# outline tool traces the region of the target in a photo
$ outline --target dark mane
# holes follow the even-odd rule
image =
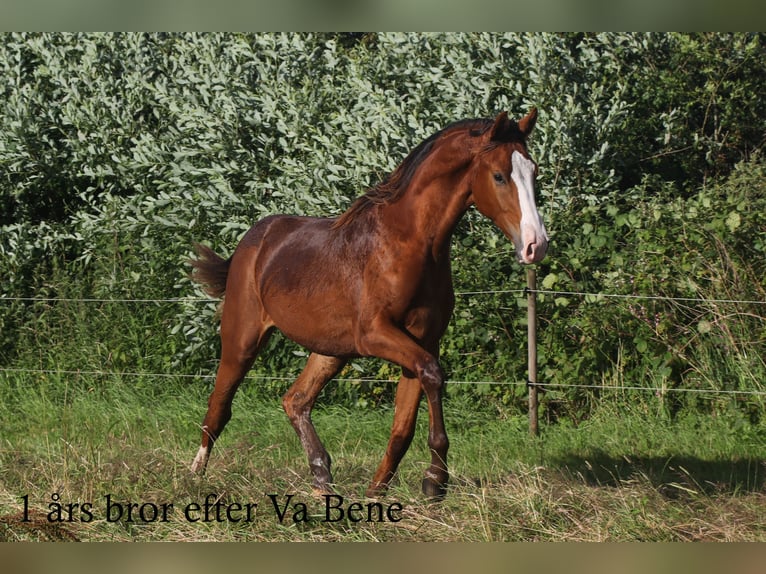
[[[333,227],[340,227],[355,219],[358,215],[368,210],[371,206],[392,203],[399,199],[408,187],[418,168],[433,150],[435,142],[444,135],[450,132],[458,130],[467,130],[472,137],[479,137],[492,127],[492,119],[465,119],[453,123],[435,133],[415,147],[397,168],[385,178],[382,182],[367,190],[365,194],[356,199],[348,209],[338,217]]]

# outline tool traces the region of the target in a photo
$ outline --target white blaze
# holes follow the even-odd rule
[[[541,217],[536,207],[534,192],[535,166],[534,162],[526,158],[519,151],[514,151],[512,155],[512,168],[511,177],[517,189],[521,215],[520,229],[522,245],[520,247],[521,251],[518,255],[523,262],[530,262],[539,261],[544,256],[548,240],[547,232]],[[533,246],[532,251],[528,253],[528,246]]]

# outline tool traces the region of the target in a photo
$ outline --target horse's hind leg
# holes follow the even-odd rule
[[[314,477],[313,487],[316,493],[332,493],[331,459],[328,453],[317,434],[311,418],[311,411],[317,397],[328,381],[334,377],[347,362],[343,359],[311,353],[305,368],[284,396],[282,401],[284,409],[292,425],[297,433],[308,458],[310,468]]]
[[[254,296],[238,298],[233,294],[227,296],[221,321],[221,336],[222,352],[214,389],[208,399],[208,408],[203,422],[201,445],[191,467],[192,471],[200,474],[204,472],[214,443],[220,435],[231,416],[231,405],[236,391],[252,365],[259,351],[268,339],[272,326],[264,321],[261,307]]]

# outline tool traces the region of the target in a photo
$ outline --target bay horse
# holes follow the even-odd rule
[[[428,443],[432,457],[421,486],[424,494],[434,500],[446,494],[448,440],[443,419],[442,398],[445,378],[438,361],[440,339],[447,328],[454,305],[449,242],[460,218],[473,204],[513,242],[519,263],[530,264],[543,260],[548,246],[547,232],[535,205],[534,186],[538,166],[529,157],[526,141],[537,120],[536,108],[516,123],[504,112],[493,119],[464,120],[453,123],[419,144],[387,178],[360,197],[336,219],[273,214],[259,221],[245,234],[228,260],[208,248],[197,244],[192,276],[212,297],[225,297],[221,318],[221,358],[203,425],[201,444],[191,470],[203,474],[214,443],[230,419],[233,396],[274,327],[310,352],[307,365],[283,397],[282,405],[307,455],[316,493],[332,493],[331,460],[313,425],[310,413],[317,397],[327,382],[336,376],[350,358],[374,356],[397,364],[402,370],[395,396],[395,411],[388,447],[365,494],[373,498],[383,495],[412,439],[421,395],[426,395],[429,417]]]

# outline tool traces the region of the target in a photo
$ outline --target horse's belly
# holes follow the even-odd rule
[[[351,332],[351,328],[334,328],[325,324],[311,323],[305,320],[299,326],[290,322],[283,326],[277,323],[277,328],[289,339],[310,351],[324,355],[349,357],[358,355]]]
[[[312,352],[333,356],[353,356],[357,354],[353,334],[354,328],[352,315],[346,307],[348,297],[328,294],[318,297],[305,297],[294,293],[270,298],[264,302],[267,313],[275,325],[286,337]]]

